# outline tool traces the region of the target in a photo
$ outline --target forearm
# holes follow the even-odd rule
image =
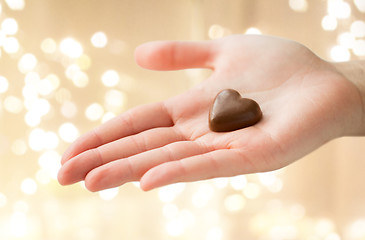
[[[358,104],[361,104],[362,126],[358,133],[360,135],[365,135],[365,60],[361,60],[359,61],[355,61],[336,63],[334,64],[337,70],[347,79],[354,84],[357,89],[362,101]]]

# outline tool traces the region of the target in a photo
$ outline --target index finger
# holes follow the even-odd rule
[[[118,139],[139,133],[153,128],[174,126],[174,124],[168,110],[163,102],[159,102],[140,106],[132,109],[110,120],[78,138],[65,152],[60,163],[63,164],[73,157],[83,152],[100,146]]]
[[[135,51],[135,58],[137,63],[144,68],[155,70],[175,70],[191,68],[207,68],[214,69],[214,59],[216,54],[217,48],[214,41],[156,41],[154,42],[148,42],[137,47]]]

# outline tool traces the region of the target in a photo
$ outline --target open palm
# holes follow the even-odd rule
[[[145,105],[130,110],[89,132],[73,143],[63,156],[59,178],[60,184],[71,184],[84,179],[88,190],[95,191],[118,186],[131,181],[140,181],[142,189],[147,190],[176,182],[191,181],[278,169],[289,164],[330,140],[350,133],[357,120],[349,121],[347,116],[355,115],[354,103],[359,99],[354,86],[335,70],[331,64],[319,58],[304,46],[292,41],[267,36],[237,35],[217,40],[204,42],[154,42],[141,45],[136,51],[136,62],[145,68],[157,70],[174,70],[190,68],[212,68],[212,75],[203,82],[187,92],[162,102]],[[220,133],[212,132],[208,126],[209,109],[216,94],[227,87],[238,91],[245,97],[253,99],[260,104],[264,118],[254,126],[230,132]]]

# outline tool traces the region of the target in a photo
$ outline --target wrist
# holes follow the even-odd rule
[[[360,129],[356,129],[356,131],[352,134],[357,135],[361,135],[365,136],[365,62],[364,60],[356,61],[344,62],[334,63],[334,65],[338,72],[341,74],[350,82],[355,86],[357,90],[357,94],[359,94],[360,98],[359,105],[358,109],[359,109],[361,117]]]

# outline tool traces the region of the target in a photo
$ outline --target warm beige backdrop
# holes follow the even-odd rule
[[[210,71],[192,70],[173,72],[154,72],[141,69],[134,63],[133,50],[141,43],[153,40],[206,40],[230,34],[242,34],[249,30],[292,39],[303,43],[320,56],[328,60],[364,59],[364,38],[361,27],[365,20],[364,0],[229,0],[157,0],[149,1],[127,0],[29,0],[1,0],[0,64],[0,239],[71,239],[109,239],[205,239],[210,240],[237,239],[288,240],[293,239],[314,240],[365,239],[365,175],[364,138],[343,138],[331,142],[287,168],[267,174],[175,185],[144,193],[133,183],[103,193],[88,193],[81,184],[62,188],[54,178],[59,166],[59,157],[75,136],[91,129],[110,117],[138,105],[168,98],[184,91],[205,78]],[[322,21],[326,15],[337,24],[336,28]],[[96,32],[103,32],[95,42],[90,41]],[[352,26],[355,21],[360,21],[360,29]],[[102,75],[109,70],[114,70],[114,74]],[[347,32],[347,39],[338,37]]]

